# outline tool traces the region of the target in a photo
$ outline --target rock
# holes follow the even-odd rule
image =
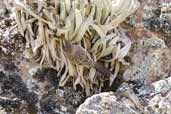
[[[25,39],[19,34],[16,26],[16,22],[14,21],[14,17],[10,17],[12,16],[8,17],[3,17],[2,21],[0,18],[0,56],[5,55],[5,56],[10,55],[12,55],[13,56],[23,52],[23,51],[25,47]]]
[[[155,95],[150,101],[147,107],[146,108],[146,114],[171,114],[171,91],[169,92],[168,92],[166,96],[163,96],[160,94]]]
[[[59,81],[59,77],[57,77],[57,71],[51,68],[42,68],[35,67],[31,68],[30,69],[30,73],[32,78],[28,79],[31,81],[29,81],[30,83],[26,86],[30,87],[30,90],[36,92],[38,95],[40,99],[39,102],[39,111],[44,114],[74,114],[76,110],[77,107],[85,100],[85,96],[83,92],[79,90],[74,90],[74,88],[70,87],[58,87]],[[32,68],[36,68],[36,70],[32,70],[34,69]]]
[[[164,95],[168,93],[171,89],[171,77],[168,78],[154,82],[154,83],[144,86],[142,86],[139,90],[139,94],[142,96],[148,95],[148,97],[153,96],[156,94],[160,94]]]
[[[61,114],[74,114],[76,110],[76,109],[85,99],[85,94],[80,90],[75,90],[71,87],[67,87],[59,88],[58,85],[59,80],[57,76],[57,71],[53,69],[47,68],[42,69],[34,70],[29,66],[30,64],[23,63],[23,61],[19,61],[26,67],[22,67],[22,73],[20,72],[21,68],[13,64],[17,61],[10,61],[10,63],[8,59],[0,59],[0,109],[4,109],[5,113],[0,113],[1,114],[6,114],[5,112],[7,112],[7,114]],[[32,72],[29,73],[24,71],[32,71]],[[33,68],[37,68],[38,67],[33,67]]]
[[[156,93],[165,94],[171,90],[171,77],[168,78],[163,80],[160,80],[156,82],[152,83],[152,85],[154,88],[154,92]]]
[[[141,96],[141,98],[145,103],[146,101],[145,109],[144,107],[145,111],[144,113],[147,114],[171,114],[171,99],[170,101],[171,97],[171,77],[167,78],[166,79],[157,81],[147,86],[146,84],[146,86],[142,86],[139,90],[139,96]]]
[[[4,111],[6,110],[0,110],[0,114],[8,114]]]
[[[130,101],[128,100],[124,100],[128,102],[125,103],[124,101],[124,103],[120,101],[117,101],[117,98],[113,92],[104,92],[106,93],[102,93],[95,95],[94,95],[91,97],[87,99],[86,100],[83,104],[80,105],[76,112],[76,114],[133,114],[131,113],[136,114],[140,114],[139,112],[129,107],[127,104],[130,104]]]
[[[134,109],[138,109],[139,111],[143,113],[144,111],[144,107],[141,103],[138,97],[135,93],[133,89],[132,90],[133,86],[134,85],[126,83],[122,83],[121,86],[120,85],[116,92],[117,98],[119,98],[121,102],[125,104],[130,107],[134,107]]]
[[[169,76],[171,65],[171,51],[168,49],[163,41],[163,40],[156,38],[152,38],[150,39],[140,40],[142,41],[138,42],[135,49],[132,53],[132,60],[133,64],[125,71],[123,75],[123,79],[126,81],[141,81],[141,82],[145,81],[146,83],[150,83],[156,81],[160,79],[166,78]]]
[[[36,94],[32,92],[30,92],[25,84],[21,78],[18,74],[12,71],[7,71],[8,70],[4,71],[0,71],[0,91],[1,89],[0,95],[1,93],[0,100],[0,107],[6,111],[7,112],[12,114],[14,111],[17,112],[19,111],[24,112],[19,114],[26,114],[25,111],[29,113],[36,114],[35,112],[37,109],[36,105],[38,101],[38,98]],[[13,68],[15,69],[15,67],[10,66]]]
[[[7,11],[6,7],[3,1],[1,0],[0,1],[0,15],[3,15],[4,16]]]

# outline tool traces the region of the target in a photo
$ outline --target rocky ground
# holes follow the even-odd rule
[[[126,60],[131,64],[127,67],[123,67],[123,72],[120,73],[120,77],[118,77],[112,87],[102,88],[102,93],[96,92],[89,96],[86,96],[84,90],[78,87],[76,91],[69,82],[65,87],[58,87],[59,80],[57,76],[57,71],[51,68],[42,68],[34,62],[27,59],[25,51],[25,39],[18,33],[14,17],[1,1],[0,4],[0,77],[0,108],[1,106],[0,114],[76,114],[74,113],[81,114],[171,114],[171,40],[171,25],[170,21],[171,17],[171,1],[167,0],[139,0],[141,3],[140,8],[124,22],[121,25],[126,31],[132,42],[132,48]]]

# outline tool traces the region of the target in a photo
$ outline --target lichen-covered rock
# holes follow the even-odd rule
[[[169,92],[165,95],[167,96],[163,96],[160,94],[155,95],[150,101],[148,106],[146,108],[146,114],[171,114],[171,92]]]
[[[124,103],[120,101],[117,101],[117,98],[113,92],[105,92],[107,93],[103,93],[95,95],[94,95],[86,100],[81,106],[80,104],[80,106],[76,112],[76,114],[141,114],[137,111],[136,111],[128,106],[127,104],[131,101],[127,100],[126,99],[127,103],[124,102]]]
[[[14,17],[10,16],[8,17],[7,15],[3,17],[0,16],[0,56],[5,55],[10,55],[14,56],[15,54],[15,56],[23,51],[24,49],[25,40],[23,38],[18,32],[16,27],[16,23],[14,19]]]
[[[171,77],[167,78],[163,80],[160,80],[148,85],[144,86],[144,87],[142,86],[139,90],[139,96],[141,96],[141,98],[145,103],[146,101],[145,109],[144,107],[145,111],[144,113],[147,114],[171,114],[171,90],[170,92],[171,88]]]
[[[140,97],[144,100],[150,100],[152,99],[154,95],[159,94],[165,95],[166,94],[169,92],[170,92],[171,88],[171,77],[168,78],[154,82],[150,84],[147,84],[142,86],[137,90],[138,92],[138,96],[142,96]]]
[[[117,90],[116,93],[117,98],[120,99],[120,103],[121,102],[126,105],[126,106],[131,107],[135,109],[137,109],[141,112],[144,112],[144,107],[140,101],[139,97],[135,93],[133,89],[133,85],[131,84],[126,83],[122,83]]]
[[[160,80],[156,82],[152,83],[152,85],[154,88],[154,92],[157,93],[165,94],[171,90],[171,77],[168,78],[163,80]]]
[[[125,71],[123,75],[123,79],[126,81],[145,81],[148,83],[154,82],[154,81],[168,77],[170,72],[171,64],[171,60],[170,55],[171,57],[171,52],[168,48],[167,50],[165,43],[164,44],[163,40],[156,38],[152,38],[150,39],[143,40],[139,42],[138,42],[134,49],[132,53],[132,60],[133,64]]]

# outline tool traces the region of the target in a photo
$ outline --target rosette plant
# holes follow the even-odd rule
[[[29,50],[29,54],[31,58],[38,62],[43,66],[45,65],[56,69],[60,78],[59,86],[64,86],[67,81],[73,82],[74,87],[79,84],[86,92],[88,95],[95,85],[97,87],[100,89],[104,83],[104,74],[100,74],[94,67],[84,67],[84,65],[74,64],[73,65],[72,60],[65,56],[63,48],[65,40],[72,45],[78,45],[85,50],[86,53],[89,54],[93,61],[100,63],[106,68],[111,71],[113,75],[109,76],[105,76],[109,80],[111,85],[116,77],[120,69],[120,64],[127,64],[124,59],[124,58],[128,53],[131,46],[131,42],[129,38],[125,35],[123,30],[118,26],[122,22],[131,14],[136,10],[139,4],[137,0],[21,0],[15,0],[15,16],[17,23],[19,32],[23,35],[26,40],[26,50]]]

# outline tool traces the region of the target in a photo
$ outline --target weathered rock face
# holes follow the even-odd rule
[[[145,87],[144,89],[143,85],[140,89],[139,94],[134,94],[136,93],[132,90],[133,85],[126,83],[124,83],[118,88],[116,93],[110,92],[103,93],[95,95],[94,95],[86,100],[77,110],[76,114],[116,114],[133,114],[131,113],[138,114],[171,114],[171,91],[170,93],[171,87],[171,79],[170,77],[163,80],[161,80],[157,81]]]
[[[159,94],[155,96],[150,100],[149,105],[145,108],[149,111],[145,112],[148,114],[153,114],[151,113],[158,114],[171,114],[171,92],[170,92],[165,96],[161,96],[163,95]]]
[[[148,105],[145,106],[145,114],[171,114],[171,90],[170,92],[171,88],[171,77],[168,78],[163,80],[160,80],[151,84],[152,90],[148,96],[149,96]],[[146,99],[147,101],[147,98]]]
[[[78,90],[77,91],[70,87],[59,88],[58,85],[59,79],[56,77],[57,73],[55,70],[51,69],[37,69],[32,75],[26,72],[21,71],[20,67],[14,63],[17,61],[10,61],[9,63],[8,59],[0,59],[0,107],[3,109],[1,114],[55,114],[74,114],[77,107],[82,103],[85,98],[84,94],[82,91]],[[30,65],[23,62],[20,63],[27,66]],[[32,68],[26,68],[26,67],[22,69],[29,70]]]
[[[151,38],[149,39],[145,39],[138,42],[135,46],[136,46],[132,52],[132,60],[133,64],[125,71],[123,75],[123,79],[126,81],[144,81],[147,83],[154,82],[154,81],[168,77],[170,75],[171,61],[171,57],[170,59],[171,53],[171,52],[166,46],[163,40],[162,40],[158,38]]]
[[[82,105],[81,104],[76,113],[77,114],[133,114],[131,113],[135,114],[139,114],[141,113],[133,109],[129,106],[129,104],[133,104],[128,100],[126,99],[125,98],[126,102],[117,101],[117,98],[113,92],[105,92],[107,93],[103,93],[95,95],[94,95],[86,100]]]

